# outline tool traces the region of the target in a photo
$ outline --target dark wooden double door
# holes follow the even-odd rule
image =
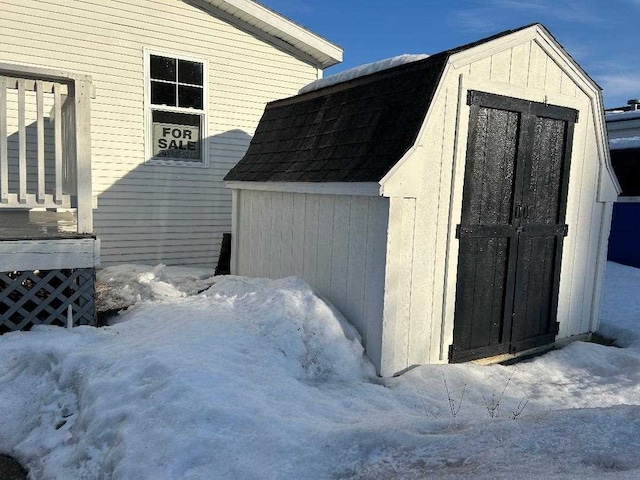
[[[450,361],[457,362],[520,351],[554,342],[557,331],[556,316],[563,240],[567,233],[565,219],[573,127],[577,119],[577,111],[567,108],[474,91],[469,91],[470,114],[461,224],[457,228],[459,247],[453,345],[450,350]]]

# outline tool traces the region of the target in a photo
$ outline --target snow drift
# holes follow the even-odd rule
[[[363,380],[375,373],[364,357],[357,333],[332,307],[316,296],[304,282],[293,278],[276,281],[227,277],[197,297],[174,299],[173,303],[137,305],[119,317],[121,323],[105,328],[78,327],[70,330],[54,327],[39,327],[30,332],[16,332],[0,338],[0,396],[2,408],[0,427],[0,451],[11,452],[27,465],[33,478],[86,479],[119,478],[123,479],[258,478],[258,472],[273,462],[276,450],[299,452],[297,431],[308,419],[307,406],[313,404],[313,386]],[[240,442],[233,439],[237,433],[244,439]],[[292,409],[292,398],[299,404]]]
[[[173,275],[170,267],[120,267],[111,271],[110,283],[141,287],[134,305],[117,318],[119,323],[102,329],[45,327],[0,336],[0,452],[12,454],[28,467],[32,479],[142,480],[279,479],[438,479],[639,478],[640,462],[640,269],[608,264],[603,305],[603,333],[614,337],[619,348],[580,342],[515,366],[461,364],[420,366],[397,378],[378,380],[362,352],[357,334],[335,309],[297,278],[274,280],[225,277],[200,294],[185,293],[202,279],[200,273]],[[153,289],[142,288],[162,281],[170,294],[157,296]]]

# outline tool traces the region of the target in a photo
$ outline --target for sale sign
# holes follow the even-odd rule
[[[189,160],[201,160],[200,143],[200,130],[198,126],[184,125],[165,123],[153,123],[153,156],[158,157],[175,158]]]

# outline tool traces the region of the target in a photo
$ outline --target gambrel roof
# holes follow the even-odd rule
[[[268,104],[245,156],[225,177],[227,181],[288,182],[379,182],[414,144],[430,106],[448,60],[451,55],[530,27],[528,25],[515,30],[508,30],[476,42],[451,49],[420,60]]]

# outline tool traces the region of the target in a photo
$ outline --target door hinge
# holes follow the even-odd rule
[[[449,362],[452,362],[453,358],[454,345],[452,343],[450,346],[449,344],[448,354],[448,358]]]
[[[456,226],[456,230],[455,237],[456,239],[460,239],[461,233],[461,224],[459,224]]]
[[[560,326],[560,324],[559,322],[555,322],[552,327],[552,332],[554,335],[558,335]]]
[[[474,91],[472,90],[468,90],[467,95],[467,105],[472,105],[474,100]]]
[[[566,223],[563,227],[563,235],[565,238],[568,234],[568,226]]]

